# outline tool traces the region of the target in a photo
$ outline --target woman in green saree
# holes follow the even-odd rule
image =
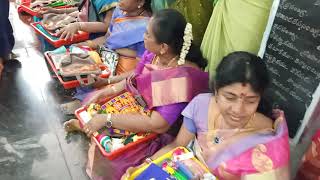
[[[216,68],[223,57],[232,52],[237,51],[246,51],[257,55],[269,15],[269,13],[273,0],[217,0],[211,18],[205,33],[201,46],[202,51],[205,57],[209,62],[207,69],[210,73],[211,79],[215,74]]]

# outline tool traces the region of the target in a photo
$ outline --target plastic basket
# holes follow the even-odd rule
[[[64,81],[62,77],[59,73],[57,68],[55,66],[52,60],[51,55],[50,56],[51,51],[48,51],[44,53],[45,58],[50,66],[54,72],[56,76],[65,89],[69,89],[74,88],[80,86],[80,82],[78,80]],[[101,74],[100,77],[104,78],[108,78],[110,74],[110,72],[109,70],[107,74]],[[108,68],[105,66],[100,66],[101,70],[105,70]],[[87,82],[87,78],[83,78],[83,80],[86,84]]]
[[[112,160],[120,156],[126,152],[127,152],[139,145],[145,143],[149,142],[157,137],[157,134],[153,133],[145,137],[134,142],[128,144],[123,147],[111,152],[111,153],[106,152],[95,137],[93,137],[94,142],[95,142],[103,156],[110,160]],[[81,108],[77,110],[76,109],[75,114],[79,121],[82,126],[87,122],[89,121],[89,115],[86,110],[85,108]],[[105,102],[108,100],[104,101]]]
[[[44,30],[46,29],[42,26],[41,22],[34,22],[36,23],[31,23],[32,28],[34,29],[36,33],[42,36],[51,44],[56,48],[58,48],[65,45],[69,45],[87,40],[89,39],[89,33],[81,31],[74,35],[72,42],[69,38],[68,40],[62,39],[57,38],[59,37],[52,36],[49,32],[45,31],[42,31],[38,28],[42,28]]]

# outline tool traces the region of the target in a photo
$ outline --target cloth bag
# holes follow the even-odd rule
[[[103,46],[99,46],[98,51],[99,54],[103,62],[109,69],[111,73],[111,76],[114,76],[116,73],[116,69],[119,59],[119,54],[116,52],[110,49],[106,48]]]
[[[59,66],[60,68],[60,75],[64,77],[71,77],[75,76],[80,83],[80,85],[88,85],[94,82],[94,80],[92,76],[89,75],[93,74],[97,75],[101,74],[101,70],[98,64],[96,64],[94,60],[91,58],[89,54],[85,54],[83,53],[79,54],[73,53],[69,53],[71,54],[66,54],[62,59]],[[88,82],[86,83],[82,80],[81,75],[88,75]]]

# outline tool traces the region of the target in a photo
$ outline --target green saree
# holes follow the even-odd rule
[[[187,21],[193,25],[193,29],[194,43],[198,45],[200,45],[211,15],[212,14],[213,6],[212,0],[153,0],[152,3],[153,10],[156,11],[160,9],[167,8],[172,8],[177,10],[184,15],[187,20]]]
[[[246,51],[257,54],[258,52],[263,35],[268,19],[270,10],[273,0],[218,0],[216,4],[204,36],[201,46],[202,52],[209,62],[207,69],[210,73],[211,79],[215,74],[216,68],[224,56],[234,51]]]

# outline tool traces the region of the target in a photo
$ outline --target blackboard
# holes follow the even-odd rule
[[[285,113],[288,125],[290,138],[293,138],[296,134],[304,117],[306,111],[312,100],[312,96],[319,84],[320,80],[320,0],[284,0],[280,2],[268,40],[266,46],[265,53],[263,57],[267,65],[271,78],[271,85],[266,93],[274,107],[281,108]]]

